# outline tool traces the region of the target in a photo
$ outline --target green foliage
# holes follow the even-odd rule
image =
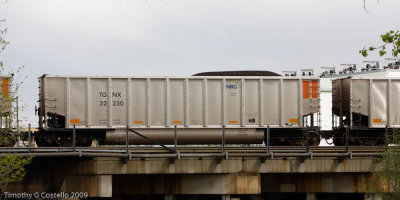
[[[11,133],[7,131],[1,130],[0,133],[0,147],[9,146],[13,145],[16,141],[16,139]]]
[[[396,57],[399,55],[400,51],[400,33],[399,31],[395,31],[391,30],[390,31],[382,35],[381,36],[381,40],[382,38],[383,45],[382,45],[378,47],[370,46],[371,47],[361,49],[359,52],[363,57],[367,57],[368,56],[368,52],[372,52],[373,51],[378,50],[380,56],[382,56],[386,55],[387,52],[386,49],[388,45],[392,47],[388,47],[391,51],[392,56]]]
[[[7,28],[3,28],[2,25],[5,20],[6,19],[2,19],[1,21],[0,19],[0,53],[5,50],[6,46],[10,43],[4,39],[6,38],[4,37],[7,32]],[[3,66],[3,63],[1,63],[1,66]]]
[[[6,191],[7,185],[12,182],[15,182],[22,181],[24,176],[25,176],[26,171],[24,167],[23,167],[31,162],[33,157],[31,156],[28,157],[10,154],[2,154],[0,160],[0,192],[2,192]]]
[[[0,127],[0,146],[9,146],[14,144],[16,136],[12,128],[12,124],[15,118],[16,108],[12,106],[15,100],[16,94],[21,83],[13,83],[12,82],[8,84],[13,84],[13,87],[5,86],[10,88],[9,89],[10,94],[4,97],[3,93],[4,88],[0,88],[1,89],[0,96],[0,118],[3,127]],[[26,172],[24,166],[30,163],[33,157],[31,156],[28,157],[10,154],[0,154],[0,193],[4,192],[7,188],[7,184],[14,182],[21,181],[25,175]],[[5,34],[7,33],[7,29],[2,27],[4,20],[0,20],[0,55],[5,49],[9,42],[5,40]],[[3,75],[5,67],[5,63],[0,60],[0,76]],[[23,68],[18,68],[17,71],[18,72]]]
[[[379,184],[376,185],[378,192],[382,195],[383,200],[396,200],[400,199],[400,130],[394,130],[390,133],[386,133],[386,144],[384,153],[378,158],[376,167],[375,176],[379,179]]]
[[[2,122],[1,122],[3,127],[0,128],[0,146],[7,146],[11,145],[15,142],[15,138],[11,132],[11,128],[4,128],[6,124],[10,124],[12,119],[12,113],[8,112],[3,112],[8,110],[10,104],[11,106],[12,102],[12,98],[7,99],[3,97],[3,91],[1,87],[0,89],[0,115]],[[5,40],[5,34],[7,33],[7,29],[2,27],[2,26],[5,21],[4,19],[0,21],[0,55],[5,49],[9,42]],[[4,72],[4,62],[0,60],[0,76],[2,76]],[[11,126],[6,126],[9,127]]]
[[[375,175],[377,178],[376,186],[377,190],[381,195],[384,200],[391,200],[400,199],[400,130],[394,130],[390,133],[385,134],[386,139],[386,143],[385,150],[382,155],[378,158],[376,167],[375,171]],[[378,51],[380,56],[383,56],[387,54],[387,47],[391,52],[392,56],[398,57],[400,50],[400,31],[395,31],[391,30],[381,36],[383,44],[378,47],[371,46],[367,48],[364,48],[358,52],[363,56],[367,57],[369,52]]]

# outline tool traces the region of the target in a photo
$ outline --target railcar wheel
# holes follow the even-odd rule
[[[333,138],[333,142],[334,146],[343,146],[345,144],[342,137],[338,135],[335,135]]]
[[[321,139],[318,137],[315,137],[311,138],[310,142],[310,146],[319,146],[320,142]]]
[[[91,138],[81,138],[77,140],[77,146],[84,147],[90,147],[92,144],[93,139]]]

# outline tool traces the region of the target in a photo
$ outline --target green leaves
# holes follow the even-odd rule
[[[24,167],[25,166],[27,165],[32,161],[33,157],[31,156],[25,157],[27,156],[22,156],[11,154],[2,154],[0,157],[0,190],[5,191],[8,184],[12,182],[15,182],[22,181],[24,176],[25,176],[26,171]]]
[[[393,34],[389,32],[383,35],[381,35],[382,41],[386,43],[392,43],[393,41],[393,36],[390,34]]]
[[[1,20],[0,21],[0,53],[4,50],[9,43],[9,42],[5,40],[4,36],[7,32],[8,31],[7,28],[2,28],[2,24],[5,20],[3,19]]]
[[[22,181],[24,176],[26,172],[24,167],[32,161],[32,156],[27,157],[11,154],[0,154],[0,194],[5,191],[8,184],[12,182]],[[15,125],[12,124],[15,122],[16,107],[12,107],[20,82],[14,82],[10,81],[10,97],[6,99],[2,97],[0,104],[0,110],[9,106],[13,108],[6,112],[2,112],[1,115],[3,118],[3,128],[0,129],[0,146],[11,146],[15,143],[17,136],[18,131],[14,131]],[[2,27],[4,19],[0,19],[0,54],[5,49],[9,42],[5,40],[5,35],[7,32],[7,28]],[[0,61],[0,75],[3,75],[5,62]],[[19,67],[17,72],[23,68]],[[18,130],[21,127],[17,127]],[[1,194],[0,197],[1,200]]]
[[[360,49],[359,53],[362,54],[363,57],[367,57],[368,55],[368,53],[366,49],[365,48],[361,50]]]
[[[393,53],[394,57],[397,57],[400,52],[400,50],[399,49],[395,50],[393,48]]]
[[[384,44],[378,47],[370,46],[367,50],[365,47],[361,50],[359,52],[363,57],[367,57],[368,55],[368,51],[372,52],[373,51],[378,50],[379,55],[382,56],[386,55],[387,51],[386,52],[386,47],[387,45],[391,45],[392,56],[396,57],[399,55],[400,51],[400,34],[399,30],[395,31],[391,30],[390,31],[380,36]]]
[[[392,131],[385,133],[386,143],[385,150],[382,154],[377,160],[376,166],[374,174],[377,178],[377,184],[375,184],[376,189],[381,195],[384,200],[400,199],[400,131],[394,128]]]

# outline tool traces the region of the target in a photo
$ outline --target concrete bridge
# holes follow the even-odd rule
[[[379,199],[375,194],[374,184],[378,184],[371,172],[376,158],[369,156],[348,158],[338,157],[277,157],[273,158],[238,156],[226,158],[199,156],[200,157],[162,158],[153,157],[145,158],[91,157],[36,157],[28,167],[28,173],[23,182],[10,185],[9,190],[13,193],[25,192],[30,193],[40,192],[55,193],[87,192],[88,197],[96,197],[118,199],[164,199],[168,200],[177,199],[302,199],[306,200],[335,199],[363,199],[370,200]]]

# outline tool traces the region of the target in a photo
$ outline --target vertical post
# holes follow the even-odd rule
[[[309,153],[309,126],[307,126],[306,131],[306,152]]]
[[[18,97],[16,97],[16,116],[17,120],[16,118],[17,122],[16,120],[17,126],[17,130],[18,136],[20,132],[19,129],[19,109],[18,100],[19,102]]]
[[[127,125],[126,134],[126,153],[129,153],[129,125]]]
[[[266,143],[267,146],[267,153],[270,153],[270,127],[271,126],[267,125],[267,142],[266,140],[267,144]]]
[[[349,151],[349,127],[347,124],[346,129],[346,153],[350,152]]]
[[[343,127],[343,104],[345,101],[344,102],[342,98],[343,94],[343,80],[341,80],[343,79],[339,80],[339,88],[340,86],[339,95],[339,114],[340,112],[339,117],[339,126],[337,127]]]
[[[28,143],[29,153],[31,153],[31,141],[32,143],[31,136],[31,125],[29,122],[28,127]]]
[[[308,126],[308,116],[305,116],[304,118],[304,122],[305,126]]]
[[[55,129],[59,128],[58,127],[58,120],[57,113],[55,113]]]
[[[174,128],[174,142],[175,150],[177,150],[177,125],[175,125]]]
[[[174,195],[168,195],[166,194],[164,198],[164,200],[176,200],[176,196]]]
[[[316,193],[306,193],[306,200],[316,200],[317,198]]]
[[[386,124],[385,129],[385,133],[384,138],[385,136],[384,140],[385,144],[384,143],[385,148],[385,152],[386,151],[388,144],[390,140],[389,139],[388,127]]]
[[[224,144],[225,146],[225,125],[223,125],[222,128],[222,153],[225,153]]]
[[[73,150],[75,153],[76,145],[76,127],[74,126],[76,126],[74,123],[73,128]]]

